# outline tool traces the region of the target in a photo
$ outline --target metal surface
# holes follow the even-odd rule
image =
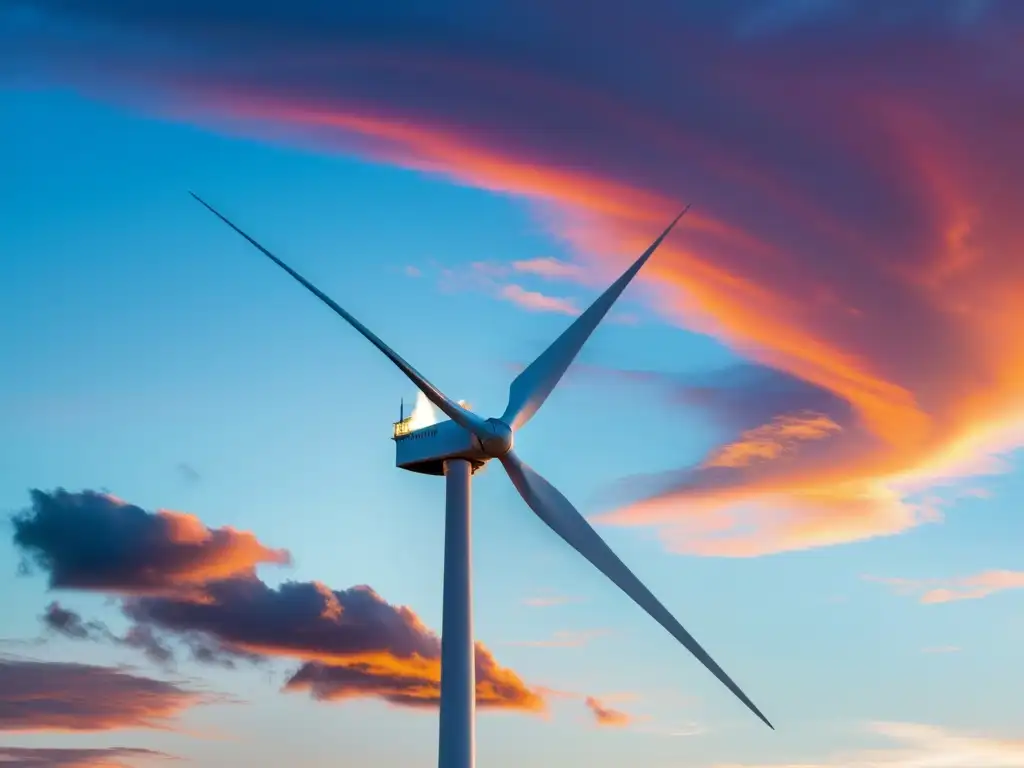
[[[445,462],[446,496],[442,634],[441,639],[441,689],[438,762],[438,768],[473,768],[475,761],[475,663],[472,621],[471,540],[471,485],[472,467],[466,459],[453,459]]]

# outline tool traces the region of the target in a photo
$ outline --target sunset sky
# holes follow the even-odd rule
[[[444,481],[395,469],[391,425],[417,392],[379,352],[188,196],[194,190],[330,294],[446,392],[485,416],[501,415],[511,380],[689,203],[694,206],[607,318],[542,411],[517,437],[516,451],[567,495],[776,726],[772,733],[657,625],[531,514],[497,464],[474,479],[474,545],[479,765],[497,768],[1024,768],[1024,471],[1024,23],[1024,4],[1011,0],[554,0],[346,3],[323,0],[0,0],[0,596],[0,764],[14,768],[115,768],[169,765],[401,768],[436,765]]]

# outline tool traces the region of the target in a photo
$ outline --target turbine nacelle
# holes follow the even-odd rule
[[[499,459],[509,453],[514,448],[514,435],[511,427],[499,419],[495,418],[488,418],[485,423],[487,430],[482,430],[476,434],[482,451],[487,457]]]
[[[396,422],[393,438],[396,444],[396,467],[423,474],[444,475],[444,461],[461,458],[470,461],[475,470],[480,469],[487,461],[507,456],[513,448],[514,440],[512,429],[499,419],[481,420],[476,430],[471,431],[452,420],[445,420],[413,430],[406,428],[407,422]]]

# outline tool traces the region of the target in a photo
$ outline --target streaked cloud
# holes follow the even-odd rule
[[[512,261],[511,268],[516,272],[520,273],[537,275],[545,278],[557,280],[568,280],[582,283],[588,280],[588,272],[582,265],[571,263],[551,257],[538,257],[532,259]]]
[[[59,603],[51,602],[41,618],[45,629],[52,633],[72,639],[104,642],[141,651],[153,663],[166,666],[174,666],[178,660],[178,654],[167,638],[160,635],[152,625],[140,623],[132,624],[122,635],[118,635],[102,622],[83,619],[80,614],[64,607]],[[187,649],[192,660],[205,664],[234,668],[237,661],[243,660],[256,663],[261,657],[244,653],[237,649],[226,649],[209,637],[195,633],[183,633],[176,638]]]
[[[960,732],[936,726],[909,723],[880,722],[869,725],[868,730],[872,735],[883,738],[894,745],[886,748],[850,750],[813,763],[718,763],[713,768],[1020,768],[1024,763],[1024,739],[1005,739],[973,733]]]
[[[704,462],[704,467],[743,467],[755,462],[776,460],[784,454],[795,452],[803,442],[822,440],[841,431],[841,427],[826,415],[812,412],[777,415],[768,423],[744,432],[738,441],[722,446]]]
[[[153,761],[178,760],[175,756],[149,749],[116,747],[91,749],[85,748],[36,748],[0,747],[0,763],[6,768],[135,768],[143,763],[149,764]]]
[[[556,594],[536,594],[522,600],[522,604],[531,607],[543,608],[583,602],[583,598],[573,596]]]
[[[961,652],[962,649],[958,646],[948,645],[943,646],[932,646],[923,648],[922,652],[926,654],[948,654]]]
[[[484,13],[462,0],[409,8],[291,5],[285,10],[253,5],[242,15],[229,0],[182,6],[161,0],[140,4],[23,0],[41,22],[6,37],[13,70],[183,120],[370,157],[528,199],[588,268],[617,269],[644,248],[684,200],[698,203],[681,229],[652,260],[643,279],[651,301],[667,320],[715,336],[752,361],[803,383],[811,399],[796,398],[745,430],[803,410],[825,414],[841,428],[803,450],[739,467],[684,466],[607,519],[622,525],[656,525],[671,549],[705,555],[752,556],[894,535],[936,520],[914,494],[953,478],[994,470],[993,456],[1022,445],[1024,346],[1018,341],[1024,303],[1024,222],[1017,211],[1024,191],[1024,155],[1019,148],[1022,5],[1011,3],[917,3],[894,14],[886,3],[718,3],[691,9],[660,0],[625,20],[615,3],[588,5],[586,35],[575,34],[577,13],[533,0]],[[763,391],[753,386],[728,393],[742,409],[763,409]],[[845,409],[844,417],[814,406],[824,393]]]
[[[113,668],[66,662],[44,662],[0,656],[0,732],[72,732],[123,729],[148,729],[167,730],[173,728],[175,718],[193,706],[215,700],[212,696],[171,683]]]
[[[865,576],[866,580],[877,582],[887,586],[897,594],[916,598],[921,604],[932,604],[981,599],[1000,592],[1011,590],[1024,589],[1024,572],[1008,570],[990,570],[972,575],[942,579],[912,579]]]
[[[503,644],[531,647],[556,648],[577,648],[589,644],[594,638],[610,634],[610,630],[604,629],[595,629],[593,630],[559,630],[554,632],[550,638],[538,640],[509,641]]]
[[[502,298],[530,311],[543,312],[550,312],[572,316],[580,315],[580,310],[571,299],[555,297],[536,291],[528,290],[517,284],[505,284],[499,292]]]

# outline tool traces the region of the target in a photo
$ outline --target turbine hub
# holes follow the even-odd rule
[[[499,419],[491,418],[485,421],[490,433],[480,439],[481,448],[486,455],[492,458],[500,458],[511,451],[514,443],[513,433],[511,428]]]

